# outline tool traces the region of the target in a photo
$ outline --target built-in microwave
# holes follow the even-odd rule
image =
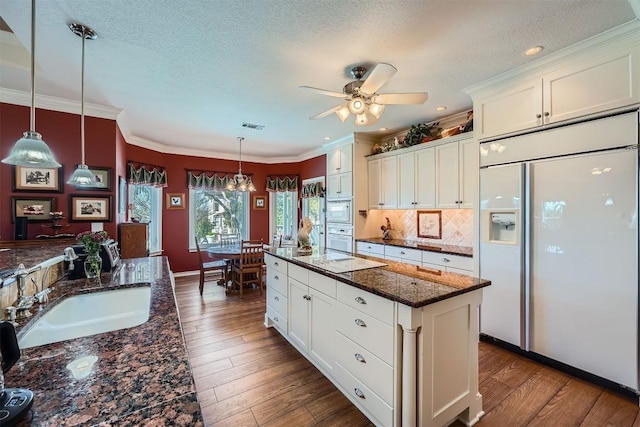
[[[327,200],[326,219],[326,223],[335,223],[352,224],[352,200]]]

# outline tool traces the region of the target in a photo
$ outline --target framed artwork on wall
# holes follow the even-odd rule
[[[253,209],[256,210],[262,210],[266,209],[266,204],[267,204],[266,200],[266,196],[253,196]]]
[[[44,168],[35,166],[31,167],[18,166],[14,166],[13,181],[13,186],[12,190],[15,192],[63,192],[63,168]]]
[[[96,186],[75,186],[76,190],[102,190],[111,191],[111,168],[103,167],[92,166],[88,166],[89,170],[91,171],[95,178],[98,185]]]
[[[442,231],[441,210],[434,210],[432,211],[417,211],[417,236],[420,237],[425,238],[442,239]]]
[[[166,193],[166,209],[171,210],[181,209],[185,209],[185,193]]]
[[[98,221],[111,222],[111,196],[98,196],[70,195],[70,203],[71,221]]]
[[[43,222],[50,221],[49,213],[55,211],[56,198],[43,198],[15,197],[11,197],[12,209],[11,222],[15,223],[15,217],[26,217],[30,222],[41,221]]]

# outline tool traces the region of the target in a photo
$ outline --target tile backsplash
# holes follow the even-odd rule
[[[420,238],[417,237],[417,210],[370,210],[368,213],[364,230],[361,237],[382,237],[382,232],[379,227],[387,223],[385,218],[389,218],[391,225],[391,238],[396,239],[402,239],[416,241],[422,243],[438,243],[440,244],[473,247],[473,209],[441,209],[442,231],[442,239]]]

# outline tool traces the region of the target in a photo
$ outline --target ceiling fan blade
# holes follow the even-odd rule
[[[373,94],[385,84],[397,71],[397,69],[391,65],[386,63],[378,63],[372,70],[369,75],[366,79],[362,84],[360,88],[360,92],[367,94]]]
[[[428,93],[424,92],[420,93],[398,93],[382,94],[374,96],[374,102],[380,104],[384,105],[397,104],[421,104],[425,102],[428,98]]]
[[[346,106],[343,104],[332,108],[309,118],[311,120],[319,119],[327,116],[341,109]]]
[[[306,86],[299,86],[299,88],[313,91],[317,93],[329,96],[335,97],[342,98],[346,99],[349,96],[345,94],[344,93],[331,91],[312,87]]]

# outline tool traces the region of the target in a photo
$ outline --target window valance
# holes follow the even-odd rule
[[[166,169],[159,167],[142,165],[137,169],[134,163],[129,162],[127,165],[127,180],[129,183],[147,185],[158,187],[167,187],[167,174]]]
[[[226,190],[226,186],[233,177],[232,175],[227,174],[220,176],[216,173],[212,173],[209,177],[206,172],[196,173],[192,171],[187,171],[187,177],[188,187],[191,189],[195,188],[198,189],[221,190]]]
[[[325,188],[323,188],[322,183],[318,181],[302,185],[301,198],[324,197],[325,195]]]
[[[277,177],[268,176],[267,178],[266,191],[271,192],[275,192],[298,191],[298,176],[290,177],[291,176]]]

